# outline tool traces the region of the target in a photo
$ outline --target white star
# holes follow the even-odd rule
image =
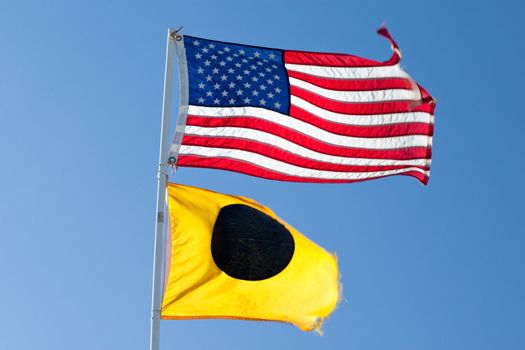
[[[211,43],[208,45],[210,48],[215,48],[215,45]]]
[[[252,76],[252,81],[254,82],[258,82],[258,78],[254,76],[253,78]]]
[[[212,97],[213,95],[212,91],[209,91],[206,93],[208,97]]]
[[[280,79],[279,75],[274,75],[274,79],[276,80],[280,80]]]
[[[265,71],[270,72],[271,72],[271,69],[269,68],[265,68]]]
[[[196,39],[195,41],[193,41],[194,46],[199,46],[200,45],[200,41],[199,43]]]
[[[235,62],[235,66],[238,68],[242,67],[241,66],[241,64],[237,62],[236,64]]]
[[[235,99],[231,98],[229,101],[229,102],[231,105],[235,104]]]
[[[225,59],[230,62],[234,59],[230,56],[229,56]]]
[[[196,59],[199,59],[203,56],[199,53],[198,53],[195,55]]]
[[[205,99],[204,101],[204,98],[200,97],[198,100],[199,103],[204,103]]]
[[[253,90],[255,91],[252,91],[252,95],[254,96],[258,96],[258,94],[259,94],[257,90]]]
[[[197,69],[198,73],[199,74],[203,74],[204,73],[204,69],[201,67],[200,67]]]
[[[281,106],[282,105],[278,102],[277,102],[274,104],[275,108],[279,109]]]
[[[224,49],[224,51],[229,52],[231,49],[230,48],[226,46]]]
[[[273,83],[273,80],[269,79],[267,79],[267,83],[270,85],[274,84]]]
[[[267,87],[265,85],[261,85],[260,88],[262,90],[266,90]]]
[[[224,52],[222,51],[218,51],[218,53],[222,55]]]
[[[223,74],[221,77],[222,82],[223,81],[226,81],[227,80],[227,76]]]
[[[198,85],[200,89],[204,89],[205,88],[205,84],[201,82],[201,83],[198,84]]]
[[[243,94],[243,90],[239,89],[236,91],[237,95],[239,95],[239,96]]]
[[[213,81],[212,80],[212,76],[210,75],[209,75],[206,77],[206,81],[209,82]]]
[[[257,74],[261,77],[264,77],[266,74],[262,72],[261,72]]]
[[[251,65],[250,67],[253,71],[254,70],[257,68],[255,65]]]
[[[228,86],[229,86],[230,89],[234,89],[236,84],[234,82],[230,82]]]
[[[241,62],[246,63],[248,62],[248,60],[244,58],[241,60]]]
[[[215,55],[212,55],[211,58],[215,60],[216,59],[219,57]]]
[[[263,99],[260,99],[259,103],[262,105],[265,105],[266,103],[267,102]]]
[[[237,75],[236,78],[238,80],[242,80],[243,78],[243,76],[239,75]]]
[[[243,49],[239,50],[239,54],[242,55],[246,54],[245,53],[245,51],[246,50]]]
[[[235,72],[234,69],[230,68],[229,67],[228,72],[229,74],[233,74]]]
[[[207,53],[208,52],[208,48],[204,47],[202,50],[202,52]]]
[[[250,88],[251,86],[252,85],[248,82],[244,84],[245,89],[246,88]]]
[[[218,74],[219,73],[219,69],[215,67],[212,71],[214,74]]]
[[[250,98],[246,97],[244,100],[245,105],[246,104],[249,104],[251,100]]]
[[[229,92],[225,90],[221,93],[223,97],[227,97],[228,93]]]
[[[270,91],[267,95],[269,99],[270,97],[270,99],[274,97],[274,94],[271,92]]]
[[[221,60],[219,64],[221,65],[219,66],[225,66],[226,64],[226,62],[222,61]]]
[[[246,75],[249,75],[250,73],[250,71],[246,69],[242,72]]]
[[[282,90],[278,87],[276,87],[275,90],[275,92],[279,94],[281,91]]]
[[[257,65],[262,66],[263,64],[263,63],[259,61],[258,60]]]
[[[273,64],[272,63],[272,68],[276,69],[279,67],[277,65]]]
[[[211,62],[208,60],[207,60],[204,62],[205,66],[208,66],[206,67],[210,66]]]
[[[217,98],[216,99],[215,98],[213,102],[215,103],[213,104],[220,104],[220,100]]]
[[[254,57],[259,58],[261,54],[259,54],[261,53],[257,51],[254,53]]]
[[[276,55],[274,53],[270,53],[268,56],[271,60],[275,59]]]
[[[215,83],[214,85],[214,89],[219,90],[220,88],[220,84],[219,83]]]

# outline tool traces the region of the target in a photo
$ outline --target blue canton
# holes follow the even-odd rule
[[[188,66],[189,88],[189,104],[212,107],[234,107],[247,106],[260,107],[287,114],[289,109],[289,86],[287,74],[283,64],[282,51],[278,50],[220,42],[185,36],[184,41]]]

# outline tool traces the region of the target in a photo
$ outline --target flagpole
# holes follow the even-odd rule
[[[165,200],[168,175],[168,170],[169,134],[169,127],[171,107],[173,66],[174,56],[175,30],[169,27],[167,38],[163,100],[160,142],[159,161],[157,177],[158,181],[157,196],[155,234],[153,271],[152,294],[151,322],[150,331],[150,350],[160,350],[160,320],[161,298],[161,277],[164,246],[165,212]]]

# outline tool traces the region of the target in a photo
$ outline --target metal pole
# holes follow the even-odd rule
[[[154,254],[152,296],[151,322],[150,333],[150,350],[160,350],[160,322],[161,300],[161,283],[162,261],[164,248],[165,210],[165,200],[168,175],[167,171],[168,167],[167,163],[169,147],[169,125],[171,108],[172,86],[172,79],[174,55],[175,30],[170,28],[168,31],[167,41],[164,86],[162,116],[158,172],[157,176],[158,180],[157,197],[155,233]]]

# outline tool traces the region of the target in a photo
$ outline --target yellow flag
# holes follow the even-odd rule
[[[339,284],[336,258],[308,239],[278,217],[268,208],[248,198],[223,194],[199,188],[175,184],[168,184],[168,203],[170,219],[167,242],[165,286],[161,314],[162,319],[224,318],[275,321],[291,323],[305,331],[318,330],[326,317],[334,310],[339,298]]]

